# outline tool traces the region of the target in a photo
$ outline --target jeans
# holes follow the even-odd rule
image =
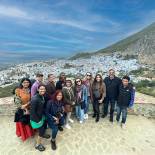
[[[100,103],[97,101],[100,99],[94,99],[93,103],[93,107],[94,115],[98,115],[96,116],[99,117],[100,111],[100,107],[99,109]]]
[[[115,108],[115,99],[105,98],[105,101],[103,107],[103,112],[106,117],[108,114],[108,109],[110,103],[110,117],[113,118],[113,116]]]
[[[117,113],[116,120],[119,122],[121,114],[122,112],[122,121],[120,122],[125,123],[126,122],[127,114],[127,107],[125,107],[117,106]]]
[[[90,96],[88,96],[87,103],[86,102],[86,107],[84,109],[84,114],[87,114],[89,110],[89,104],[91,104],[91,100]]]
[[[59,121],[59,124],[55,124],[55,122],[54,122],[50,119],[48,119],[48,123],[49,127],[53,130],[51,130],[52,134],[52,136],[53,141],[56,137],[58,132],[58,126],[60,126],[64,125],[64,117],[61,117]]]
[[[84,119],[84,109],[81,109],[81,105],[76,105],[75,109],[76,107],[76,117],[80,119],[80,121],[83,121]]]

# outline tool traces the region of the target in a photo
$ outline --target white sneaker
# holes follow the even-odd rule
[[[126,129],[126,125],[123,123],[121,123],[121,127],[122,129]]]
[[[68,123],[67,125],[66,123],[65,128],[70,129],[71,129],[71,127]]]
[[[71,119],[69,119],[70,124],[71,123],[73,123],[75,122]]]
[[[81,125],[83,122],[83,121],[79,121]]]
[[[85,114],[86,119],[88,119],[88,114]]]
[[[86,117],[86,114],[84,114],[84,119],[88,119]]]

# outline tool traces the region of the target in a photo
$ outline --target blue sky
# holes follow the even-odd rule
[[[155,21],[155,0],[0,0],[0,57],[7,61],[7,58],[21,58],[23,55],[29,57],[41,55],[48,58],[51,57],[68,57],[73,55],[78,52],[90,52],[98,50],[105,47],[138,31]]]

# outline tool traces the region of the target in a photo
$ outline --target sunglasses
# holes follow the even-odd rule
[[[78,80],[75,82],[78,83],[82,81]]]
[[[87,74],[87,76],[92,76],[89,74]]]

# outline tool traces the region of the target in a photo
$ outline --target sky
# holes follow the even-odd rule
[[[106,47],[141,30],[155,21],[155,0],[0,0],[0,61],[9,61],[13,59],[17,60],[21,58],[33,59],[35,57],[45,58],[66,57],[72,56],[76,53],[83,52],[92,52]]]

